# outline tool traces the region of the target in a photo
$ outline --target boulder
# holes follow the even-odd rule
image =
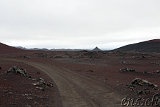
[[[11,73],[23,75],[23,76],[31,78],[32,77],[28,75],[26,70],[22,68],[16,67],[18,66],[14,66],[10,68],[8,68],[10,69],[6,71],[6,74]]]
[[[46,82],[45,81],[43,78],[41,78],[37,79],[37,82],[33,83],[32,83],[35,87],[36,85],[36,89],[39,89],[43,91],[47,88],[45,87],[53,87],[53,83],[49,82],[48,83]]]
[[[154,70],[154,73],[159,74],[160,72],[160,70],[156,70],[155,72]]]
[[[123,68],[125,69],[121,69],[118,71],[123,72],[136,72],[136,70],[135,69]]]
[[[140,78],[134,78],[136,79],[132,80],[131,85],[136,86],[146,86],[152,88],[156,90],[158,89],[158,86],[146,80],[144,80]]]
[[[38,74],[40,74],[39,70],[37,73]]]

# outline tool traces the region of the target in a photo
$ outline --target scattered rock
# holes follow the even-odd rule
[[[106,83],[108,79],[106,77],[104,80],[104,83]]]
[[[27,59],[31,58],[28,56],[24,56],[26,55],[22,56],[22,58]]]
[[[145,74],[149,74],[149,72],[145,70],[143,73]]]
[[[147,88],[145,88],[144,91],[145,94],[149,94],[150,92],[151,91]]]
[[[64,58],[61,56],[56,56],[53,58]]]
[[[25,105],[25,107],[33,107],[30,105]]]
[[[119,63],[126,65],[135,65],[139,63],[132,61],[131,61],[122,61]]]
[[[22,96],[31,96],[33,94],[22,94]]]
[[[136,78],[132,80],[130,85],[127,85],[128,88],[135,92],[139,95],[144,94],[148,94],[152,91],[150,90],[158,90],[158,86],[146,80],[140,78]]]
[[[33,78],[32,81],[36,81],[38,79]]]
[[[29,107],[34,106],[38,107],[39,105],[46,106],[49,101],[47,100],[50,98],[45,96],[52,96],[48,94],[53,90],[50,88],[54,86],[55,85],[51,82],[47,81],[44,80],[52,80],[48,78],[45,75],[41,78],[38,77],[41,75],[36,75],[36,73],[39,74],[41,73],[37,71],[34,74],[34,71],[35,70],[31,68],[29,69],[33,71],[33,72],[28,72],[22,67],[16,66],[10,66],[10,68],[0,75],[1,78],[0,79],[2,84],[0,86],[0,101],[1,99],[0,103],[1,106],[1,102],[3,107],[3,104],[7,106],[20,106]],[[40,99],[33,96],[35,95],[40,95],[44,98],[42,99]],[[33,101],[37,101],[38,102],[36,106]],[[49,87],[51,90],[47,90]],[[28,67],[27,65],[28,69],[30,68]],[[19,65],[22,66],[24,65]],[[44,105],[41,104],[46,104]],[[28,74],[30,73],[30,75]],[[33,86],[32,84],[33,82]],[[46,89],[47,91],[45,91]],[[32,74],[34,75],[31,75]],[[32,79],[29,79],[30,78]]]
[[[89,52],[85,52],[79,57],[82,58],[88,58],[92,59],[99,58],[99,56],[97,52],[91,51],[87,51]]]
[[[152,73],[154,73],[159,74],[160,72],[160,70],[157,70]]]
[[[4,93],[8,93],[10,91],[6,90],[3,90]]]
[[[37,73],[38,74],[40,74],[39,70]]]
[[[47,84],[48,87],[53,87],[53,83],[50,82],[48,83]]]
[[[34,98],[31,97],[27,97],[27,99],[32,100]]]
[[[158,61],[159,62],[155,61],[150,63],[158,66],[160,66],[160,62]]]
[[[39,89],[43,91],[45,90],[44,87],[36,87],[36,89]]]
[[[142,90],[138,90],[137,93],[138,95],[142,95],[144,92]]]
[[[47,58],[49,56],[47,54],[43,53],[33,53],[37,56],[43,58]]]
[[[132,79],[131,86],[137,87],[136,86],[148,87],[144,89],[145,93],[148,93],[149,92],[149,88],[156,90],[158,89],[158,86],[146,80],[144,80],[140,78],[135,78],[133,81]]]
[[[123,69],[118,70],[121,72],[138,72],[134,69],[125,68]]]
[[[142,58],[146,58],[143,54]]]
[[[95,72],[92,70],[88,70],[88,72]]]
[[[35,83],[31,83],[35,86],[37,86],[41,83],[37,82]]]
[[[46,87],[53,87],[53,83],[49,82],[47,84],[43,78],[41,78],[37,79],[37,82],[33,83],[32,83],[35,87],[36,85],[36,89],[40,89],[40,90],[44,91]]]
[[[39,103],[35,101],[34,100],[34,105],[38,105]]]
[[[126,64],[126,61],[121,61],[122,64]]]
[[[28,75],[25,69],[20,68],[16,66],[11,67],[8,71],[7,69],[6,74],[10,73],[19,74],[29,78],[30,78],[32,77]]]
[[[8,94],[13,94],[13,92],[8,92]]]
[[[148,80],[144,80],[139,78],[134,78],[136,79],[132,80],[131,84],[133,85],[146,86],[156,89],[158,88],[158,86],[152,83],[147,81]]]
[[[29,75],[28,74],[28,78],[31,79],[33,77]]]

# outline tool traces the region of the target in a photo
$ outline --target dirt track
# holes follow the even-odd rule
[[[23,62],[36,68],[39,69],[49,75],[54,81],[58,87],[61,97],[62,101],[62,105],[65,107],[121,107],[120,103],[121,99],[120,96],[115,93],[109,88],[107,88],[103,85],[97,82],[97,81],[82,75],[76,73],[72,71],[65,68],[55,66],[55,65],[46,64],[38,62],[33,62],[23,61]]]

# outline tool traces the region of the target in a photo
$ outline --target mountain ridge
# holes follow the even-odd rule
[[[153,39],[151,40],[145,41],[137,43],[131,44],[124,46],[121,47],[114,50],[115,51],[122,51],[137,52],[155,52],[160,53],[160,39]]]
[[[2,54],[11,53],[15,53],[23,51],[22,49],[14,48],[16,47],[9,46],[5,44],[0,42],[0,53]]]

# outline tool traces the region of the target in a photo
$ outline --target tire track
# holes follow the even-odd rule
[[[61,97],[63,106],[66,107],[121,107],[120,103],[121,99],[120,96],[115,93],[110,89],[105,87],[104,85],[98,84],[99,83],[95,81],[97,80],[91,80],[93,79],[84,76],[80,74],[78,74],[73,71],[69,70],[65,68],[59,67],[54,65],[41,63],[39,62],[33,62],[27,61],[17,60],[15,61],[23,62],[36,68],[44,72],[50,76],[56,84],[59,90]]]

